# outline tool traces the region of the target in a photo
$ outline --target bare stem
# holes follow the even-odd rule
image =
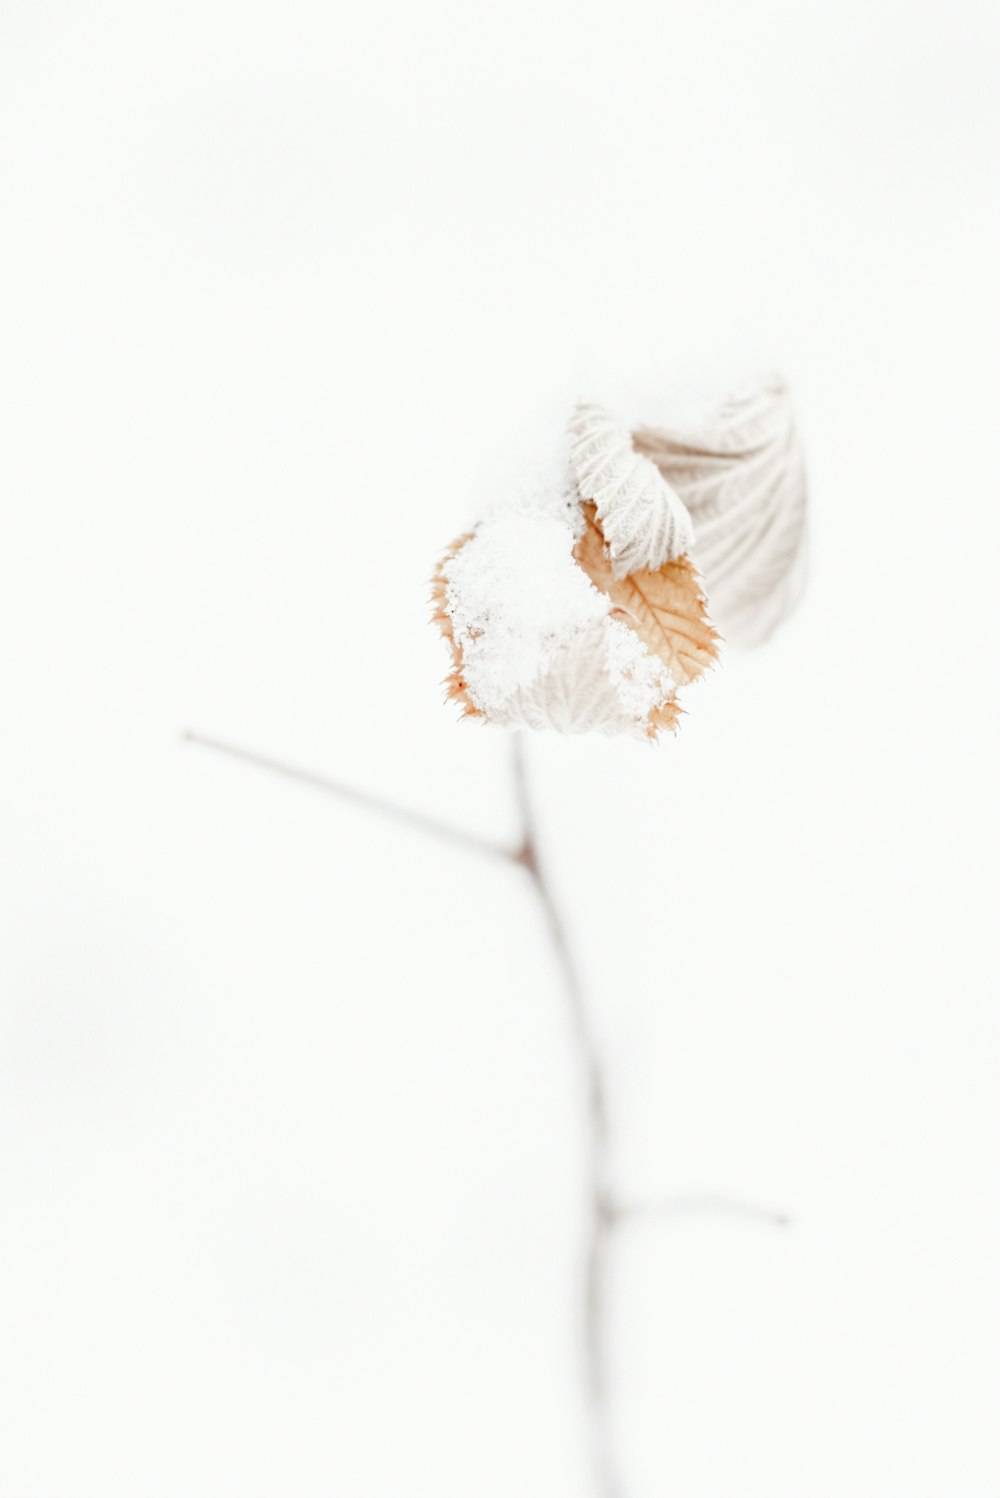
[[[790,1221],[784,1214],[740,1199],[708,1194],[689,1194],[631,1203],[621,1200],[613,1188],[610,1159],[610,1138],[605,1075],[577,963],[552,888],[539,857],[537,823],[520,735],[513,736],[512,769],[521,825],[519,847],[512,849],[411,809],[314,773],[196,732],[186,732],[181,739],[349,801],[432,836],[522,867],[531,879],[562,976],[584,1096],[587,1187],[587,1223],[581,1299],[584,1370],[589,1409],[596,1498],[621,1498],[622,1490],[613,1446],[608,1382],[607,1305],[609,1259],[614,1232],[629,1223],[688,1213],[716,1213],[783,1227]]]
[[[522,843],[519,859],[529,874],[543,910],[551,942],[562,973],[585,1098],[588,1224],[582,1298],[585,1380],[589,1403],[596,1492],[603,1498],[619,1498],[621,1491],[613,1449],[608,1386],[607,1309],[608,1263],[612,1235],[617,1219],[610,1174],[610,1142],[605,1075],[578,968],[552,890],[538,855],[537,826],[520,735],[513,739],[513,772],[522,826]]]

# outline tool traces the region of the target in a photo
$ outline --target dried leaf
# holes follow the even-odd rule
[[[685,710],[680,706],[676,693],[673,693],[651,712],[646,730],[648,739],[656,741],[661,731],[675,731]]]
[[[656,569],[666,561],[691,551],[694,536],[691,518],[682,501],[652,460],[636,450],[629,434],[604,407],[593,403],[578,403],[570,422],[570,458],[581,499],[594,502],[614,575],[619,578],[641,569]]]
[[[436,623],[442,635],[450,646],[452,657],[452,668],[446,679],[446,697],[450,700],[459,702],[463,708],[462,717],[482,717],[482,711],[471,700],[468,694],[468,686],[464,676],[462,652],[455,639],[452,621],[446,607],[446,566],[472,537],[470,532],[458,538],[437,563],[432,580],[432,622]]]
[[[699,678],[717,658],[719,635],[707,619],[705,598],[698,573],[686,554],[669,561],[656,571],[641,570],[620,579],[615,576],[594,503],[582,505],[586,527],[573,555],[596,587],[611,598],[616,613],[639,635],[646,647],[660,657],[680,686]]]
[[[679,710],[674,691],[639,718],[622,702],[622,680],[613,672],[608,657],[607,618],[597,621],[568,644],[560,648],[533,682],[514,693],[494,716],[494,720],[510,728],[553,729],[559,733],[576,734],[589,732],[624,733],[655,739],[660,728],[675,726]]]
[[[696,540],[691,552],[706,582],[714,615],[731,641],[749,646],[765,640],[796,604],[805,579],[806,477],[788,389],[778,376],[756,380],[699,413],[655,427],[641,426],[630,434],[635,450],[655,464],[666,482],[679,493],[694,522]]]

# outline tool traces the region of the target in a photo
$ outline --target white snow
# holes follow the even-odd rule
[[[1000,1260],[997,951],[997,424],[995,7],[846,0],[840,6],[778,3],[334,7],[320,0],[176,0],[171,6],[4,0],[0,60],[4,229],[0,571],[5,717],[0,1000],[0,1493],[30,1498],[591,1498],[577,1307],[583,1258],[582,1100],[556,964],[522,872],[285,780],[180,745],[183,726],[209,730],[514,846],[508,736],[457,724],[441,704],[442,642],[427,624],[426,578],[470,494],[469,471],[558,380],[577,394],[685,383],[698,360],[775,362],[790,379],[812,473],[812,575],[801,608],[768,646],[730,660],[661,751],[620,738],[532,736],[527,747],[544,848],[607,1056],[615,1164],[633,1199],[717,1192],[788,1210],[786,1232],[693,1208],[637,1224],[614,1245],[611,1391],[628,1498],[997,1498],[1000,1469]],[[942,626],[944,577],[962,643]]]
[[[512,513],[495,512],[447,564],[447,604],[456,640],[463,652],[463,671],[471,698],[493,722],[524,722],[525,693],[555,672],[573,682],[573,690],[581,699],[581,712],[608,680],[614,689],[613,698],[604,693],[606,731],[645,731],[642,724],[671,688],[671,679],[662,662],[648,651],[636,633],[609,615],[611,599],[594,585],[573,557],[574,534],[571,525],[546,513],[552,506],[552,488],[538,490],[536,503],[524,499]],[[534,708],[545,718],[544,708],[536,697]]]

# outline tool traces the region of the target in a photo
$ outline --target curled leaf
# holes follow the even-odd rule
[[[708,620],[706,600],[697,571],[687,555],[674,558],[655,570],[643,569],[622,577],[616,576],[594,503],[583,504],[586,527],[573,555],[596,587],[609,596],[615,613],[638,635],[648,649],[661,658],[677,685],[685,685],[697,679],[718,657],[719,635]]]
[[[680,497],[651,459],[636,450],[628,433],[603,406],[590,402],[577,404],[570,422],[570,459],[581,500],[593,502],[608,548],[612,572],[616,578],[643,569],[656,569],[670,559],[689,551],[695,538],[691,518]]]
[[[784,382],[768,376],[717,403],[676,414],[661,426],[622,427],[600,405],[578,405],[553,459],[507,492],[506,485],[475,530],[455,543],[440,563],[434,581],[435,617],[452,651],[447,693],[470,715],[507,727],[547,728],[568,734],[594,730],[651,738],[676,726],[681,709],[676,694],[717,660],[720,637],[709,620],[704,576],[714,619],[745,644],[765,637],[793,606],[803,577],[805,498],[802,458]]]
[[[764,641],[796,605],[805,577],[806,483],[804,464],[787,387],[781,377],[770,375],[758,379],[693,415],[633,430],[634,447],[654,463],[662,476],[681,496],[694,521],[696,537],[692,555],[704,577],[714,615],[731,641],[749,646]]]

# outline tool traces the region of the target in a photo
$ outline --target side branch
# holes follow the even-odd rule
[[[692,1212],[725,1215],[785,1227],[790,1220],[782,1213],[739,1199],[709,1194],[679,1195],[646,1202],[622,1200],[613,1187],[610,1158],[610,1137],[605,1076],[580,974],[569,938],[538,850],[538,830],[520,736],[514,735],[512,769],[520,821],[520,846],[513,849],[414,810],[323,776],[196,732],[182,734],[185,741],[340,798],[420,832],[526,870],[538,899],[566,993],[569,1020],[584,1094],[585,1154],[587,1177],[586,1245],[581,1299],[582,1343],[589,1406],[595,1492],[601,1498],[621,1498],[621,1487],[612,1439],[608,1384],[607,1315],[608,1262],[616,1231],[629,1225]]]
[[[318,773],[297,767],[195,731],[186,731],[181,734],[182,742],[209,749],[255,767],[270,771],[288,779],[351,802],[377,814],[407,825],[413,829],[460,846],[468,850],[500,858],[506,861],[520,861],[520,852],[402,805],[338,782]]]

